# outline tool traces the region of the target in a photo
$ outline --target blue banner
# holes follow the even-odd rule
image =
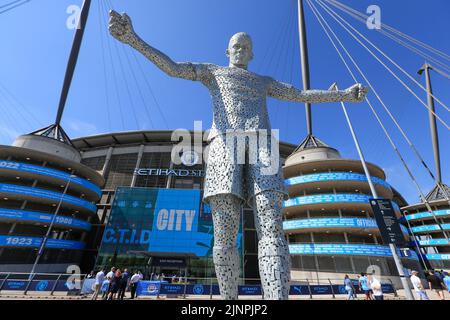
[[[429,212],[418,213],[416,214],[411,214],[406,216],[406,220],[410,221],[415,220],[417,220],[427,218],[432,218],[433,216],[433,215],[442,217],[445,216],[450,216],[450,209],[446,209],[448,210],[441,210],[433,211],[433,213]]]
[[[0,235],[0,247],[9,247],[28,248],[32,247],[39,248],[43,239],[36,237],[29,237],[9,235]],[[85,245],[83,242],[65,240],[53,239],[48,239],[45,247],[51,249],[72,249],[74,250],[83,249]]]
[[[348,181],[367,182],[367,177],[363,174],[344,172],[333,172],[331,173],[323,173],[304,175],[291,178],[284,181],[287,186],[291,186],[305,183],[325,181]],[[371,177],[374,184],[377,184],[389,189],[391,188],[389,184],[385,181],[376,177]]]
[[[358,218],[317,218],[313,219],[308,219],[288,220],[283,222],[283,229],[286,230],[312,229],[329,228],[341,228],[374,229],[378,229],[377,223],[374,219]],[[408,234],[408,230],[405,226],[401,225],[400,228],[402,229],[403,233]]]
[[[424,225],[420,226],[412,227],[411,229],[413,233],[425,232],[434,231],[440,231],[441,229],[439,225]],[[442,229],[445,230],[450,230],[450,224],[441,224]]]
[[[0,220],[4,219],[7,220],[16,220],[32,222],[39,222],[48,224],[52,222],[53,216],[52,214],[43,213],[11,209],[0,208]],[[61,226],[62,226],[89,231],[91,228],[91,224],[87,222],[70,217],[62,216],[57,216],[55,219],[55,224]]]
[[[3,169],[15,171],[20,171],[33,174],[41,175],[68,182],[70,178],[70,183],[76,184],[88,189],[96,193],[100,198],[101,194],[101,189],[92,183],[82,178],[76,176],[72,176],[68,173],[67,173],[53,169],[35,165],[17,162],[2,160],[0,160],[0,169]]]
[[[283,229],[286,230],[308,229],[313,228],[353,228],[374,229],[378,228],[376,223],[374,219],[350,218],[319,218],[315,219],[310,219],[288,220],[283,222]]]
[[[291,244],[289,246],[290,254],[295,255],[353,255],[372,256],[391,257],[392,255],[389,247],[381,245],[372,245],[350,244]],[[410,251],[411,259],[418,260],[417,254],[413,251]],[[398,252],[401,257],[405,257],[401,250],[398,250]]]
[[[418,242],[420,246],[433,246],[446,245],[450,244],[450,240],[446,239],[431,239],[429,240],[419,240]]]
[[[238,287],[238,291],[239,295],[250,296],[261,296],[262,294],[262,289],[260,285],[243,285]]]
[[[332,203],[346,203],[344,202],[353,203],[364,203],[370,206],[370,202],[371,196],[360,194],[317,194],[319,195],[314,195],[292,198],[288,200],[284,201],[284,207],[290,207],[294,206],[315,204]],[[396,211],[400,211],[398,205],[394,202],[391,203]]]
[[[29,282],[28,280],[7,280],[3,283],[2,290],[9,291],[25,291],[27,286]]]
[[[162,284],[166,284],[167,282],[166,281],[162,282],[158,281],[139,281],[138,284],[136,292],[138,296],[154,296],[158,295],[160,289],[160,285]]]
[[[160,287],[160,294],[163,295],[183,295],[185,290],[185,285],[177,284],[161,284]]]
[[[426,258],[429,260],[450,260],[450,254],[426,254]]]
[[[209,207],[201,205],[201,195],[199,190],[158,189],[136,188],[118,188],[112,208],[110,218],[105,230],[99,255],[124,254],[131,252],[138,252],[155,253],[159,256],[170,257],[181,254],[199,257],[206,257],[211,256],[212,252],[214,234],[211,213]],[[238,233],[237,245],[241,247],[242,231]]]
[[[80,207],[84,208],[92,212],[96,212],[96,205],[88,201],[71,196],[47,190],[37,188],[6,184],[0,184],[0,193],[17,194],[23,196],[27,196],[37,198],[41,198],[59,202],[62,198],[64,203],[66,203]]]

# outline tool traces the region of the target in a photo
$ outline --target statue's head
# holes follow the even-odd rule
[[[233,36],[230,40],[228,48],[226,53],[230,60],[230,65],[246,69],[249,63],[253,58],[253,45],[251,37],[247,33],[239,32]]]

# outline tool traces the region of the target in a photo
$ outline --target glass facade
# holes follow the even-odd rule
[[[117,189],[109,218],[104,233],[96,264],[99,267],[117,267],[142,270],[148,277],[151,273],[160,274],[186,276],[190,278],[207,278],[214,277],[214,269],[212,261],[213,233],[213,227],[211,213],[209,207],[201,203],[201,190],[164,189],[154,188],[131,188],[123,187]],[[239,250],[243,255],[242,244],[242,231],[238,236],[238,244]]]

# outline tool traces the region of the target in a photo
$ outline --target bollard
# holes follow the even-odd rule
[[[59,275],[56,281],[55,282],[55,283],[51,291],[50,295],[52,296],[55,290],[60,279],[62,275],[63,274],[59,274]]]
[[[331,290],[333,298],[334,300],[336,298],[335,295],[332,283],[330,279],[328,279],[328,281],[330,285]]]
[[[310,296],[310,299],[313,299],[313,297],[309,281],[310,280],[306,279],[307,283]]]

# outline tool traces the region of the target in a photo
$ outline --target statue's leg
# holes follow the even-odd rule
[[[209,199],[209,203],[212,211],[214,227],[214,239],[213,258],[221,295],[223,300],[237,300],[238,296],[238,284],[240,269],[240,259],[237,247],[237,237],[239,229],[242,200],[231,194],[223,194],[214,196]]]
[[[290,269],[290,262],[289,249],[284,234],[282,224],[282,203],[284,195],[280,192],[274,191],[265,191],[254,196],[255,224],[257,228],[259,241],[258,248],[259,267],[262,285],[265,300],[287,300],[289,295]]]

